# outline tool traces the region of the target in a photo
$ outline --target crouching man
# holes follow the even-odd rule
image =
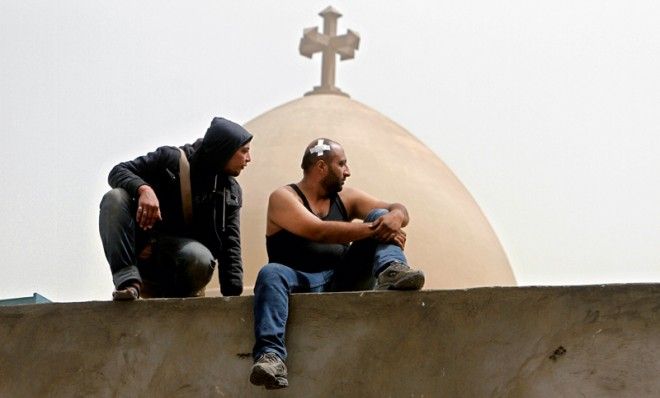
[[[241,188],[235,178],[250,161],[250,142],[253,136],[239,125],[222,118],[214,118],[204,137],[180,147],[163,146],[148,154],[127,162],[120,163],[111,170],[108,180],[112,189],[103,197],[100,207],[100,233],[106,257],[109,263],[115,288],[113,300],[133,300],[141,297],[185,297],[202,295],[217,263],[222,294],[226,296],[240,295],[243,288],[242,278],[243,274],[240,241],[240,209],[242,202]]]
[[[259,271],[254,291],[254,325],[256,342],[253,351],[254,363],[250,377],[251,383],[271,389],[288,387],[286,361],[285,330],[288,314],[289,294],[300,292],[344,291],[373,289],[384,290],[420,290],[425,280],[422,271],[410,269],[403,253],[406,237],[403,229],[409,220],[406,208],[401,204],[384,202],[354,188],[341,189],[350,173],[342,146],[331,140],[323,138],[313,141],[306,149],[302,160],[303,178],[297,183],[279,188],[270,195],[267,214],[267,250],[270,262]],[[362,219],[364,223],[353,223],[353,219]]]

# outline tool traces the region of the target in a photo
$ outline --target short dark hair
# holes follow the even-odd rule
[[[328,138],[317,138],[310,143],[306,148],[301,161],[301,168],[306,172],[320,160],[324,160],[328,164],[333,154],[332,145],[340,146],[340,144]],[[327,145],[331,148],[323,150],[323,145]],[[314,150],[317,146],[319,150]]]

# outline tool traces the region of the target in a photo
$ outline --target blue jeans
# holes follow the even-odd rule
[[[141,230],[137,224],[135,217],[137,204],[124,189],[115,188],[105,194],[100,204],[99,229],[106,257],[110,266],[115,287],[120,288],[133,281],[141,283],[143,297],[185,297],[199,295],[211,278],[217,262],[208,248],[195,240],[183,237],[162,235],[156,236]],[[147,258],[142,258],[138,255],[147,245],[151,245],[151,255]]]
[[[254,289],[254,315],[255,345],[253,349],[254,360],[266,352],[273,352],[285,361],[287,356],[285,344],[285,330],[288,317],[289,293],[370,290],[374,287],[377,275],[392,261],[406,263],[406,259],[401,248],[392,244],[382,244],[370,238],[352,243],[341,263],[334,269],[315,273],[301,272],[279,263],[269,263],[260,270]],[[372,222],[388,212],[384,209],[375,209],[365,218],[364,222]]]

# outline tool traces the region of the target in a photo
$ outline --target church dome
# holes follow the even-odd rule
[[[259,270],[267,261],[265,240],[267,203],[270,193],[278,187],[301,180],[302,174],[300,163],[307,144],[319,137],[332,139],[343,146],[351,173],[345,184],[359,189],[387,202],[400,202],[408,208],[411,221],[406,228],[407,238],[405,253],[411,265],[424,271],[426,275],[425,289],[456,288],[515,285],[515,279],[503,249],[488,222],[471,195],[443,162],[428,148],[403,128],[385,116],[354,100],[334,85],[336,53],[344,60],[353,58],[360,42],[359,33],[349,30],[345,35],[337,35],[337,19],[342,15],[331,6],[319,13],[324,19],[324,30],[321,34],[317,28],[305,28],[299,47],[300,54],[311,58],[314,53],[322,53],[321,85],[316,87],[304,97],[290,102],[269,111],[248,122],[245,126],[254,136],[251,148],[253,163],[238,177],[244,193],[241,215],[242,250],[244,263],[244,283],[247,291],[253,287]],[[211,295],[218,293],[218,283],[215,277],[208,290]]]
[[[405,253],[411,265],[424,271],[427,277],[425,289],[505,285],[515,285],[515,279],[505,254],[495,234],[478,206],[466,189],[442,161],[428,148],[399,125],[371,108],[344,96],[329,94],[307,96],[290,102],[265,113],[244,125],[254,136],[251,148],[253,161],[238,178],[244,193],[241,226],[245,278],[244,282],[247,290],[254,286],[258,270],[268,262],[265,247],[266,213],[269,194],[278,187],[301,180],[302,174],[300,163],[306,145],[316,138],[325,137],[339,142],[344,147],[351,173],[345,184],[366,192],[387,202],[400,202],[406,206],[410,214],[410,223],[405,229],[408,235]]]

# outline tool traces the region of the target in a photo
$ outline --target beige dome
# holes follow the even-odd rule
[[[495,234],[480,209],[466,189],[441,160],[428,148],[399,125],[372,109],[349,98],[337,95],[311,95],[290,102],[265,113],[244,125],[254,136],[251,147],[252,162],[238,178],[243,190],[244,203],[241,215],[242,246],[246,290],[252,289],[258,271],[267,261],[265,246],[265,224],[268,195],[277,187],[300,180],[302,175],[300,163],[304,149],[309,142],[318,137],[327,137],[340,143],[344,148],[352,175],[347,180],[346,185],[360,189],[386,201],[403,203],[409,210],[411,221],[406,229],[408,236],[405,252],[411,265],[423,270],[427,277],[425,289],[474,287],[478,286],[515,285],[515,279],[505,254]],[[207,291],[211,295],[217,290],[217,276]]]

